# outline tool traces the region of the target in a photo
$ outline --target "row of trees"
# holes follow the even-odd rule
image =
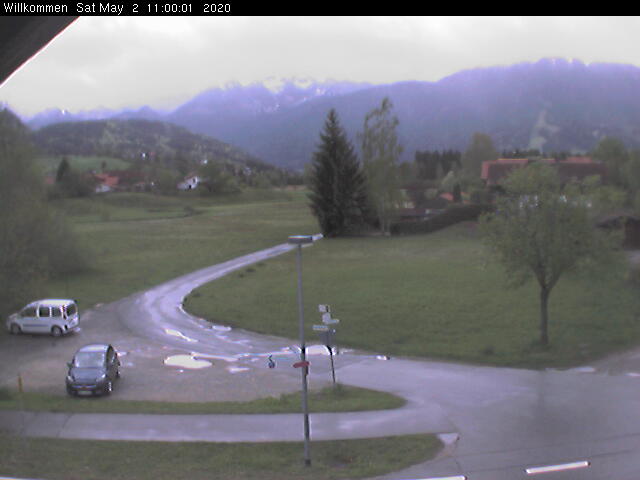
[[[312,212],[317,218],[323,234],[330,237],[347,234],[359,229],[366,225],[377,225],[384,234],[388,234],[396,205],[400,199],[400,180],[398,164],[402,150],[396,131],[398,120],[392,112],[393,105],[389,99],[385,98],[379,107],[372,110],[365,117],[362,131],[358,136],[362,152],[362,166],[359,161],[355,150],[339,120],[335,109],[330,109],[320,136],[320,143],[313,155],[309,176],[310,199]]]
[[[17,117],[5,109],[0,112],[0,225],[0,286],[0,316],[3,317],[37,295],[44,281],[51,276],[65,275],[87,267],[87,256],[64,217],[51,210],[47,204],[43,179],[34,163],[34,151],[29,141],[28,132]]]

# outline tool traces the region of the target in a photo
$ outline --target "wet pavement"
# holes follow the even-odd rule
[[[413,433],[438,433],[449,445],[436,460],[379,478],[384,479],[439,478],[508,480],[537,476],[547,479],[604,479],[629,480],[638,478],[640,460],[640,349],[574,369],[538,371],[484,367],[395,358],[347,351],[336,357],[336,373],[341,383],[391,392],[409,400],[405,407],[390,411],[322,414],[311,414],[311,440],[372,437]],[[102,322],[89,322],[93,329],[114,322],[130,332],[113,340],[127,352],[122,361],[130,366],[130,378],[140,372],[136,381],[145,381],[144,348],[148,348],[157,368],[170,371],[175,381],[186,380],[177,389],[199,388],[197,379],[220,379],[219,388],[263,382],[266,392],[270,386],[299,388],[299,372],[288,365],[298,358],[290,340],[216,326],[187,315],[181,307],[182,298],[197,286],[253,262],[288,251],[283,245],[190,274],[92,312],[104,316]],[[0,425],[26,435],[78,438],[202,441],[253,441],[302,440],[302,419],[300,415],[109,415],[0,412]],[[329,358],[320,346],[311,357],[310,383],[318,385],[329,381]],[[273,370],[267,367],[269,357],[277,363]],[[158,363],[158,345],[163,353]]]

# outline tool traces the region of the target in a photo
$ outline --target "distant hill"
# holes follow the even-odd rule
[[[310,160],[328,110],[335,108],[354,145],[366,113],[379,105],[385,95],[390,98],[400,122],[399,137],[405,148],[404,160],[412,159],[416,150],[435,149],[466,149],[473,133],[482,132],[491,135],[498,150],[523,149],[538,149],[545,152],[568,151],[579,153],[590,151],[605,135],[619,138],[629,147],[640,148],[640,67],[619,64],[584,64],[579,61],[544,59],[537,62],[462,71],[435,82],[404,82],[380,86],[344,82],[306,83],[285,82],[279,90],[274,91],[263,85],[236,86],[204,92],[170,113],[162,114],[147,109],[125,113],[130,117],[156,117],[237,146],[255,157],[275,165],[300,169]]]
[[[211,108],[203,98],[197,98],[170,114],[171,121],[230,142],[267,161],[278,165],[300,168],[310,159],[326,114],[330,108],[335,108],[350,137],[357,146],[356,136],[368,111],[378,106],[385,95],[391,99],[400,122],[399,137],[405,148],[404,160],[412,159],[416,150],[435,149],[466,149],[473,132],[484,132],[491,136],[499,150],[536,148],[546,152],[559,151],[585,152],[591,150],[603,136],[617,136],[630,147],[640,147],[640,69],[634,66],[615,64],[584,64],[578,61],[544,59],[535,63],[524,63],[511,66],[482,68],[460,72],[436,82],[406,82],[366,88],[330,96],[318,96],[308,101],[272,112],[264,111],[238,120],[231,115]]]
[[[41,152],[46,155],[80,155],[91,156],[102,155],[131,160],[146,158],[160,158],[171,159],[179,155],[195,163],[206,159],[233,163],[259,170],[272,170],[274,166],[268,165],[238,148],[204,135],[195,134],[182,127],[163,122],[134,119],[119,120],[118,119],[57,123],[32,132],[32,139]]]

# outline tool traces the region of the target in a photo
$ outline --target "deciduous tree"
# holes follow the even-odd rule
[[[359,136],[361,143],[364,169],[369,199],[379,223],[380,229],[384,234],[389,234],[391,221],[401,200],[398,164],[403,148],[399,143],[398,136],[396,130],[400,120],[392,113],[393,105],[389,99],[385,98],[379,107],[369,112],[365,118],[363,131]]]
[[[562,276],[586,263],[601,260],[614,250],[615,240],[594,227],[589,210],[594,207],[591,198],[597,197],[580,185],[562,186],[553,168],[542,164],[535,164],[517,170],[509,176],[505,183],[506,194],[497,200],[495,213],[487,214],[481,218],[480,229],[488,246],[505,267],[510,283],[514,286],[522,285],[532,278],[537,281],[539,288],[540,314],[539,324],[540,342],[545,346],[548,342],[548,325],[549,321],[548,304],[551,292]]]

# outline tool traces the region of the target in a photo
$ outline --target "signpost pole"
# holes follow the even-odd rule
[[[329,349],[330,355],[331,364],[332,374],[333,383],[334,389],[336,386],[336,382],[334,365],[333,354],[333,347],[329,345],[327,348]]]
[[[306,350],[304,330],[304,314],[303,301],[302,278],[302,255],[301,250],[303,244],[309,244],[313,242],[313,238],[309,236],[290,236],[289,243],[297,246],[297,280],[298,286],[297,291],[299,315],[300,356],[302,383],[302,405],[304,420],[304,462],[307,467],[311,467],[310,446],[310,428],[308,408],[308,389],[307,385],[308,365],[306,358]]]

